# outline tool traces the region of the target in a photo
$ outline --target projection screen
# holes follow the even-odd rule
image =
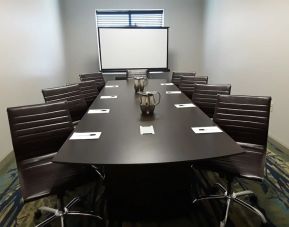
[[[120,28],[116,28],[98,27],[98,39],[99,51],[100,69],[103,71],[115,71],[129,69],[139,69],[144,68],[154,70],[168,70],[168,27],[156,28],[143,28],[145,27],[128,28],[124,27]]]

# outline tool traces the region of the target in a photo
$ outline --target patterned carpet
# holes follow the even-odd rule
[[[281,150],[269,143],[268,148],[265,180],[261,183],[240,179],[233,184],[236,191],[246,188],[255,192],[258,200],[252,203],[261,210],[265,215],[269,222],[267,226],[276,227],[282,227],[289,226],[289,155],[281,151]],[[34,226],[34,222],[39,222],[47,216],[43,215],[40,219],[35,220],[34,213],[39,206],[44,206],[56,207],[56,198],[52,196],[33,202],[23,205],[19,189],[16,166],[12,156],[9,161],[0,167],[0,226],[6,227],[15,226]],[[173,226],[218,226],[219,220],[221,219],[224,203],[216,202],[206,202],[198,203],[192,206],[191,213],[183,217],[164,219],[152,222],[123,222],[121,226],[117,223],[110,223],[111,226],[140,227],[149,227],[160,226],[164,227]],[[258,217],[233,203],[229,216],[229,221],[227,226],[245,227],[262,226]],[[214,173],[210,172],[200,172],[196,170],[194,176],[193,182],[198,182],[192,186],[196,187],[193,193],[198,194],[209,192],[210,186],[217,182],[223,182],[224,180]],[[66,203],[75,195],[80,195],[84,198],[82,204],[78,208],[87,207],[91,198],[91,192],[94,184],[89,184],[68,192],[65,198]],[[69,226],[100,226],[99,223],[87,218],[78,218],[72,217],[67,220]],[[56,220],[51,226],[60,226]]]

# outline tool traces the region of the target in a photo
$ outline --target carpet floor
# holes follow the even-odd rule
[[[255,192],[257,196],[257,201],[247,201],[262,211],[268,221],[268,226],[275,227],[282,227],[289,226],[289,156],[276,148],[272,144],[268,144],[268,148],[265,179],[262,183],[241,179],[234,182],[234,191],[245,189],[251,190]],[[27,203],[23,205],[20,193],[15,162],[11,162],[6,168],[5,172],[0,172],[0,226],[25,226],[29,227],[35,225],[48,216],[44,214],[39,218],[35,219],[34,214],[37,209],[42,206],[56,207],[57,203],[56,197],[52,196]],[[156,220],[133,222],[128,221],[118,222],[110,222],[110,226],[135,227],[169,227],[178,226],[182,227],[207,226],[211,227],[218,226],[223,214],[225,203],[221,202],[203,201],[192,205],[190,212],[182,216],[161,218]],[[250,227],[263,226],[259,217],[236,204],[232,204],[229,214],[228,226],[243,227]],[[212,185],[216,182],[227,183],[217,174],[212,172],[195,170],[193,182],[195,187],[194,195],[200,194],[209,193]],[[89,205],[94,184],[88,184],[67,193],[64,200],[67,202],[76,195],[80,195],[83,199],[82,203],[74,208],[81,210]],[[67,226],[103,226],[100,222],[87,218],[69,217],[67,220]],[[49,226],[54,227],[60,226],[59,221],[56,220]]]

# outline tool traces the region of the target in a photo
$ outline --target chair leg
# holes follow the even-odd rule
[[[60,206],[60,208],[59,213],[62,214],[58,216],[60,216],[61,226],[61,227],[65,227],[67,226],[66,221],[64,218],[65,213],[66,215],[67,210],[65,206],[64,199],[64,194],[63,192],[57,195]],[[75,199],[71,200],[74,201],[74,200]],[[69,204],[72,202],[68,203]]]
[[[44,206],[37,209],[41,210],[39,211],[44,211],[55,214],[56,216],[59,211],[60,210],[52,208]]]
[[[60,201],[59,200],[61,209],[56,209],[48,207],[40,207],[39,210],[48,212],[54,214],[43,221],[39,224],[34,227],[41,227],[45,226],[57,218],[60,218],[61,223],[61,227],[65,227],[66,225],[65,220],[65,216],[83,216],[90,217],[103,221],[103,218],[99,216],[94,214],[93,212],[88,212],[72,211],[68,210],[75,204],[81,200],[79,199],[81,198],[77,197],[73,199],[65,206],[63,204],[63,198],[59,197]]]
[[[262,212],[258,210],[258,209],[247,203],[237,198],[234,198],[233,201],[246,208],[258,215],[261,219],[264,224],[268,223],[267,222],[267,221],[265,217],[262,213]]]
[[[48,218],[40,223],[34,226],[37,227],[41,227],[45,226],[51,222],[55,219],[59,217],[57,216],[54,214]]]
[[[64,216],[62,216],[60,217],[61,223],[61,227],[65,227],[65,223]]]
[[[227,189],[225,187],[218,183],[214,184],[217,186],[225,193],[221,195],[214,195],[202,196],[197,198],[193,200],[193,203],[195,203],[202,200],[226,199],[226,208],[224,218],[220,223],[220,227],[225,227],[225,226],[227,222],[229,210],[231,203],[231,202],[235,202],[244,207],[250,210],[259,216],[264,224],[268,222],[267,221],[264,215],[257,209],[251,205],[236,197],[244,196],[249,195],[255,194],[252,191],[248,190],[243,191],[235,193],[232,191],[231,187],[232,179],[229,179]]]
[[[224,192],[223,193],[227,192],[227,190],[224,186],[219,183],[215,183],[216,186],[220,189],[222,189],[220,190]]]
[[[64,208],[69,209],[72,207],[72,206],[80,201],[80,198],[78,197],[74,198],[63,208],[66,209]]]
[[[97,215],[90,213],[81,212],[77,211],[69,211],[65,214],[67,215],[76,216],[81,216],[92,217],[98,219],[102,221],[103,219],[103,218]]]
[[[57,209],[52,208],[44,206],[39,208],[38,209],[38,210],[43,211],[54,214],[52,215],[37,225],[35,226],[37,227],[41,227],[46,225],[53,221],[55,219],[61,216],[62,215],[63,215],[61,211]]]
[[[207,196],[202,196],[197,198],[193,200],[193,203],[195,203],[202,200],[218,199],[224,199],[228,197],[225,195],[209,195]]]
[[[231,198],[229,196],[227,199],[226,205],[226,209],[224,218],[220,223],[220,227],[225,227],[225,226],[227,222],[228,215],[231,202]]]
[[[253,192],[249,190],[244,190],[246,191],[243,191],[235,193],[234,194],[236,197],[248,195],[252,195],[253,194],[254,196],[254,192]]]
[[[103,219],[103,218],[97,215],[93,214],[93,212],[92,211],[88,212],[72,211],[70,211],[70,208],[81,200],[80,197],[77,197],[73,199],[63,208],[64,210],[64,217],[65,215],[78,216],[83,216],[95,218],[102,221]]]

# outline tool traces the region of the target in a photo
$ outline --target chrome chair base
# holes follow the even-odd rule
[[[230,206],[231,202],[235,202],[240,205],[248,209],[258,215],[261,219],[264,224],[268,223],[264,215],[257,209],[251,205],[244,201],[238,198],[239,197],[248,195],[252,195],[254,194],[252,191],[248,190],[243,191],[235,193],[233,192],[229,193],[227,189],[222,185],[218,183],[214,184],[224,193],[220,195],[214,195],[202,196],[193,200],[193,203],[195,203],[202,200],[208,200],[221,199],[225,199],[226,201],[226,210],[224,218],[220,223],[220,227],[225,227],[227,220]]]
[[[40,227],[44,226],[48,224],[57,218],[60,218],[61,222],[61,227],[63,227],[65,226],[64,221],[65,216],[72,216],[70,215],[77,216],[83,216],[90,217],[103,221],[103,218],[99,216],[94,214],[92,211],[87,213],[76,211],[70,211],[70,208],[81,200],[80,199],[79,197],[76,197],[67,204],[63,209],[63,211],[59,209],[56,209],[44,206],[39,208],[40,211],[43,211],[54,214],[35,226],[36,227]]]

